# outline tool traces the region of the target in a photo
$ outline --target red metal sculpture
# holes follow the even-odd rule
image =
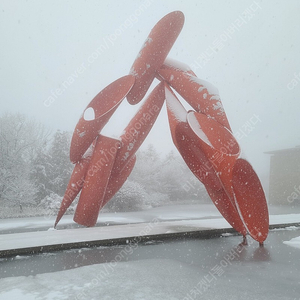
[[[85,110],[76,127],[71,141],[70,158],[75,165],[54,226],[56,226],[76,196],[81,192],[74,219],[79,224],[94,227],[100,210],[122,186],[133,169],[136,159],[135,154],[154,124],[164,102],[166,100],[170,128],[173,142],[189,168],[204,185],[214,204],[229,224],[245,237],[247,232],[256,240],[262,244],[267,237],[269,226],[268,210],[264,193],[259,179],[250,164],[240,157],[240,147],[233,135],[217,89],[211,84],[198,78],[188,66],[166,57],[183,27],[184,17],[183,12],[175,11],[165,16],[154,26],[131,68],[130,74],[115,81],[100,92],[90,103]],[[101,130],[109,120],[125,97],[131,105],[141,102],[155,78],[161,81],[147,98],[137,113],[127,126],[119,139],[115,139],[101,135]],[[195,110],[187,112],[176,96],[176,91]]]

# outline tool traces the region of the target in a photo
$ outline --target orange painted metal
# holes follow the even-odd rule
[[[136,160],[135,153],[146,137],[151,129],[160,111],[165,99],[164,88],[163,83],[160,83],[152,92],[148,97],[144,103],[125,129],[119,140],[113,140],[114,142],[110,144],[110,148],[106,154],[105,160],[115,159],[103,198],[102,200],[97,202],[99,206],[97,208],[98,212],[113,196],[121,187],[123,185],[133,168]],[[93,170],[97,170],[97,162],[104,158],[97,155],[97,159],[94,158],[95,154],[94,153],[92,161],[88,164],[82,159],[80,163],[76,164],[74,174],[71,178],[67,190],[68,192],[76,181],[79,175],[84,178],[90,173],[93,174]],[[94,206],[95,200],[91,200],[85,195],[90,188],[90,184],[85,183],[86,187],[80,198],[76,211],[74,221],[82,225],[86,224],[90,224],[85,226],[94,226],[79,217],[82,209],[88,205],[84,203],[92,201]],[[80,190],[78,190],[77,194],[74,194],[72,199],[66,196],[62,203],[55,225],[56,226],[59,221]],[[110,139],[101,135],[96,142],[98,146],[99,141],[103,144],[105,140]],[[92,219],[96,219],[94,215]]]
[[[57,217],[54,226],[54,229],[65,213],[66,211],[73,202],[81,190],[83,186],[85,177],[91,159],[90,155],[88,158],[82,158],[79,162],[75,164],[72,174],[65,192]]]
[[[145,95],[155,77],[156,71],[162,65],[179,34],[184,24],[184,16],[182,12],[178,11],[174,11],[165,16],[154,26],[144,44],[132,66],[129,74],[136,76],[136,81],[131,91],[127,96],[127,99],[130,104],[136,104],[140,102]]]
[[[163,64],[158,71],[159,73],[159,70],[163,70],[176,71],[185,72],[193,76],[197,77],[196,75],[189,66],[179,61],[167,57]],[[157,72],[158,79],[163,80],[164,80],[163,78],[159,77],[159,75]]]
[[[173,92],[170,87],[166,82],[165,84],[165,92],[167,111],[170,129],[171,130],[171,134],[174,145],[178,148],[178,144],[176,138],[176,129],[179,124],[183,124],[183,126],[187,126],[187,112],[186,110]]]
[[[57,216],[54,227],[56,227],[68,208],[72,203],[84,185],[85,177],[88,171],[88,167],[92,156],[88,156],[90,157],[84,158],[78,163],[75,166],[69,182]],[[114,165],[106,188],[105,195],[103,199],[100,204],[100,209],[115,195],[125,182],[132,171],[136,161],[136,156],[134,155],[129,161],[125,167],[119,172],[119,168]]]
[[[201,142],[197,136],[191,131],[190,127],[186,124],[178,124],[175,131],[175,138],[178,146],[177,148],[189,168],[193,173],[204,185],[209,187],[215,190],[221,190],[222,186],[220,181],[211,163],[207,157],[205,153],[201,147]]]
[[[72,138],[70,150],[70,160],[74,163],[78,162],[89,147],[98,135],[100,130],[103,128],[117,108],[133,86],[135,79],[131,74],[126,76],[122,77],[112,83],[105,88],[89,103],[84,112],[91,110],[91,113],[94,113],[94,117],[90,120],[85,120],[85,114],[83,114],[76,126]]]
[[[168,84],[178,92],[193,108],[196,112],[200,112],[214,119],[227,128],[231,130],[229,123],[219,96],[218,89],[208,82],[200,79],[194,76],[187,72],[184,72],[163,67],[157,71],[159,76],[168,82]]]
[[[191,127],[187,120],[189,119],[189,115],[194,113],[198,115],[198,113],[192,112],[187,112],[170,88],[166,84],[166,96],[167,108],[171,132],[174,143],[188,166],[193,173],[205,186],[210,197],[217,208],[230,225],[243,235],[246,235],[246,229],[239,215],[235,206],[226,193],[220,180],[214,168],[213,162],[210,161],[206,152],[205,143],[194,131],[195,124]],[[214,136],[213,144],[217,145],[220,144],[217,137]],[[216,126],[221,126],[220,124],[212,120],[213,122],[219,124]],[[196,118],[195,123],[200,121]],[[204,114],[203,118],[208,118]],[[202,113],[200,118],[202,118]]]
[[[122,141],[106,138],[105,136],[105,140],[109,141],[109,146],[110,148],[106,160],[111,162],[113,159],[113,164],[110,171],[106,170],[106,174],[90,171],[99,160],[104,158],[101,156],[97,157],[97,160],[93,157],[90,163],[90,169],[86,172],[89,176],[89,171],[93,173],[92,179],[98,176],[102,176],[102,184],[106,183],[105,189],[98,184],[99,191],[92,190],[90,183],[85,183],[83,188],[75,214],[74,221],[82,225],[91,226],[96,222],[99,211],[112,197],[121,187],[129,175],[133,168],[135,160],[134,156],[137,150],[147,136],[153,125],[160,111],[165,99],[164,88],[163,83],[160,83],[152,92],[125,129],[120,139]],[[81,216],[83,214],[93,214],[90,212],[81,212],[89,209],[85,208],[88,206],[87,202],[90,203],[89,206],[93,206],[97,203],[97,209],[93,209],[94,215],[88,218],[94,221],[87,221],[86,218]],[[87,195],[91,193],[91,191],[102,196],[98,196],[100,200],[96,197],[90,197]],[[100,139],[103,145],[103,135]],[[96,148],[94,153],[96,153]]]
[[[114,163],[117,150],[120,146],[120,142],[115,139],[100,135],[97,139],[94,151],[85,177],[84,183],[74,217],[74,221],[79,224],[90,227],[96,224],[98,216],[105,194]]]
[[[215,190],[210,188],[209,186],[205,186],[208,193],[211,199],[219,211],[226,220],[233,228],[244,236],[246,236],[247,232],[247,230],[240,216],[236,207],[228,196],[224,189],[222,189],[218,191]]]
[[[218,190],[222,188],[220,182],[213,169],[211,164],[202,150],[199,144],[199,139],[192,131],[189,126],[187,122],[187,112],[176,96],[166,83],[165,89],[167,108],[168,115],[172,138],[175,145],[188,166],[196,177],[203,183],[210,186],[210,187]]]
[[[124,166],[120,172],[118,166],[114,166],[107,186],[105,195],[101,204],[101,207],[103,207],[119,190],[125,182],[129,176],[133,169],[136,161],[136,157],[135,155],[131,157],[131,158],[125,167]]]
[[[133,168],[135,160],[135,153],[144,140],[151,129],[160,111],[165,99],[164,88],[163,83],[160,83],[152,92],[125,129],[119,141],[102,136],[98,137],[97,146],[100,142],[101,147],[109,147],[109,149],[103,150],[101,155],[97,154],[97,148],[95,148],[93,156],[89,166],[83,188],[75,214],[74,221],[82,225],[89,226],[94,226],[100,209],[104,206],[121,187],[129,175]],[[98,170],[97,164],[104,159],[103,155],[105,156],[105,161],[110,163],[113,159],[113,164],[109,170],[101,166],[101,169],[105,169],[105,172]],[[98,181],[98,190],[95,189],[94,181],[101,177],[101,185]],[[97,194],[97,196],[88,196],[92,193]],[[88,215],[89,220],[81,215]],[[106,151],[108,154],[102,154]],[[92,207],[92,210],[86,207]],[[91,172],[93,176],[89,176]],[[97,205],[96,210],[94,207]],[[97,172],[91,171],[96,170]]]
[[[203,114],[195,112],[189,112],[187,117],[188,123],[194,133],[200,138],[201,148],[210,162],[212,163],[213,167],[221,181],[224,188],[230,198],[233,199],[232,188],[232,172],[233,166],[240,154],[240,148],[236,140],[230,131],[215,120]]]
[[[233,170],[232,184],[233,188],[234,198],[237,207],[241,217],[250,235],[256,240],[261,243],[263,243],[267,237],[269,229],[269,216],[267,204],[263,188],[257,175],[250,164],[246,160],[239,158],[235,163]]]
[[[122,146],[119,151],[116,160],[115,166],[118,170],[122,170],[131,158],[136,152],[144,140],[147,136],[152,127],[155,122],[165,100],[164,83],[159,83],[147,98],[136,114],[128,124],[120,138]]]

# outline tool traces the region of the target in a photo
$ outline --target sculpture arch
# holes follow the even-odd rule
[[[74,221],[84,226],[95,226],[100,210],[122,186],[132,171],[136,160],[135,154],[151,129],[165,101],[167,105],[168,118],[173,142],[186,163],[197,179],[203,183],[210,197],[217,208],[230,225],[244,236],[248,233],[261,244],[267,238],[269,226],[269,216],[264,192],[259,179],[250,164],[240,157],[240,147],[233,134],[217,89],[211,84],[198,78],[194,72],[186,65],[167,57],[184,24],[184,14],[179,11],[174,11],[165,16],[154,26],[132,65],[129,75],[119,78],[101,91],[87,106],[74,131],[70,151],[70,159],[75,165],[55,222],[56,226],[76,196],[81,192],[78,204],[75,212]],[[125,98],[132,105],[139,103],[145,96],[154,78],[160,80],[159,84],[154,88],[118,139],[111,138],[101,134],[101,130]],[[194,109],[187,112],[176,95],[177,92]]]

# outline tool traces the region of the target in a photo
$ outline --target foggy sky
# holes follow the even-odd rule
[[[20,1],[2,0],[0,4],[0,29],[1,35],[0,96],[1,112],[21,112],[33,117],[55,130],[73,130],[84,109],[96,94],[111,82],[128,73],[135,58],[151,29],[160,18],[173,10],[181,10],[185,16],[185,24],[169,56],[190,65],[198,76],[214,84],[219,90],[222,102],[234,133],[242,130],[247,122],[252,122],[252,130],[238,140],[243,150],[243,154],[253,165],[262,179],[266,190],[266,185],[269,168],[269,156],[262,152],[293,147],[300,144],[300,96],[300,42],[299,38],[300,26],[299,14],[300,2],[296,0],[284,1],[243,1],[239,0],[225,1],[172,0],[110,1],[85,1],[81,0],[67,1]],[[162,154],[174,148],[169,131],[165,107],[145,143],[153,143]],[[125,100],[104,130],[105,134],[118,137],[139,106],[130,106]],[[238,22],[239,26],[230,30],[231,25]],[[245,15],[248,10],[251,14]]]

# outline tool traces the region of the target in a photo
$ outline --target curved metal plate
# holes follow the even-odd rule
[[[112,83],[102,90],[89,104],[77,124],[72,137],[70,151],[70,160],[74,163],[78,162],[88,148],[98,135],[100,130],[103,128],[117,108],[133,86],[135,80],[134,76],[128,75],[123,77],[122,77]],[[85,112],[89,112],[89,110],[93,113],[92,117],[88,119],[85,116]]]
[[[103,136],[99,136],[97,139],[94,151],[86,174],[84,183],[74,217],[74,221],[79,224],[90,227],[96,224],[98,216],[106,190],[114,163],[117,150],[120,142],[115,139]]]
[[[178,11],[174,11],[165,16],[154,26],[144,44],[131,68],[130,73],[136,77],[136,81],[131,91],[127,96],[127,99],[130,104],[136,104],[140,102],[148,90],[156,74],[156,70],[162,65],[178,36],[184,24],[184,16],[182,12]]]
[[[228,196],[224,189],[222,189],[218,191],[212,189],[207,186],[206,185],[206,189],[211,199],[221,214],[226,220],[235,230],[239,232],[244,236],[246,236],[247,232],[247,230],[242,220],[241,219],[236,207],[232,202]]]
[[[125,128],[123,133],[120,138],[122,147],[119,149],[114,168],[116,168],[121,171],[133,156],[147,136],[156,120],[164,102],[165,98],[164,83],[159,83],[147,98],[136,114]]]
[[[226,115],[220,99],[218,89],[208,82],[191,75],[190,73],[164,68],[160,68],[157,72],[160,77],[167,81],[169,85],[173,88],[192,106],[195,111],[200,112],[214,119],[221,124],[230,130],[230,126]]]
[[[136,157],[135,155],[131,157],[131,158],[125,167],[120,171],[119,171],[118,167],[113,167],[113,169],[107,186],[105,195],[101,204],[101,207],[103,207],[119,190],[123,185],[129,176],[133,169],[136,161]]]
[[[235,138],[229,130],[213,119],[204,114],[190,111],[188,114],[187,119],[188,123],[194,134],[198,136],[200,145],[201,148],[212,165],[217,174],[220,179],[225,190],[234,203],[232,192],[232,172],[233,166],[240,153],[240,148]]]
[[[269,216],[267,204],[264,192],[260,180],[250,164],[245,159],[238,159],[234,165],[232,181],[234,197],[235,202],[240,215],[250,235],[256,240],[261,243],[267,238],[269,227]]]
[[[77,163],[75,165],[68,184],[65,193],[55,222],[54,227],[55,228],[65,213],[66,211],[73,202],[81,190],[83,186],[85,177],[91,158],[92,157],[87,157],[89,158],[83,158]]]

